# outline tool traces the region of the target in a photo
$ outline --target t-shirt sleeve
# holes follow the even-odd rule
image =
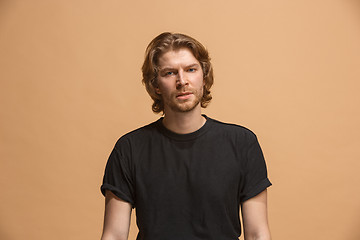
[[[250,136],[248,146],[245,150],[245,157],[244,172],[243,170],[244,175],[243,180],[240,186],[240,202],[243,202],[257,195],[263,191],[268,187],[272,185],[268,178],[267,171],[266,163],[261,148],[257,139],[256,135],[252,133]]]
[[[121,138],[116,144],[110,155],[106,165],[103,181],[101,188],[101,193],[105,196],[106,189],[110,191],[115,195],[121,199],[132,204],[133,208],[135,206],[134,195],[134,183],[131,168],[131,160],[128,154],[125,153],[127,148],[123,146],[122,147]]]

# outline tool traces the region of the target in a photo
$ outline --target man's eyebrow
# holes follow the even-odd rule
[[[192,63],[194,64],[191,64],[185,67],[186,68],[196,67],[200,67],[201,66],[197,63]]]
[[[160,68],[159,71],[164,72],[162,71],[176,70],[176,68],[170,67],[163,67],[165,68]],[[200,64],[196,63],[191,64],[184,67],[186,68],[197,67],[200,67]]]
[[[164,71],[177,70],[175,68],[167,67],[163,67],[165,68],[160,68],[159,71],[164,72]]]

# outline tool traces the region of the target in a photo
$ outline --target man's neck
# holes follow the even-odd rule
[[[163,124],[165,127],[173,132],[180,134],[186,134],[194,132],[201,128],[204,124],[205,124],[206,120],[201,114],[201,109],[193,109],[196,111],[184,112],[172,112],[166,113],[165,111],[165,115],[163,120]]]

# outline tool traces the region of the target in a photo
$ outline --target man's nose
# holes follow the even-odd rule
[[[182,86],[187,84],[187,78],[183,71],[179,71],[178,73],[177,80],[177,84],[178,86]]]

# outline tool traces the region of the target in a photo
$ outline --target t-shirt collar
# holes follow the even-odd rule
[[[163,117],[162,117],[157,121],[157,125],[160,131],[165,135],[175,140],[182,141],[186,141],[193,140],[201,136],[209,130],[212,124],[212,119],[208,117],[204,114],[201,115],[204,117],[205,117],[206,121],[204,125],[202,127],[195,131],[191,133],[183,134],[179,134],[172,131],[166,128],[162,123]]]

